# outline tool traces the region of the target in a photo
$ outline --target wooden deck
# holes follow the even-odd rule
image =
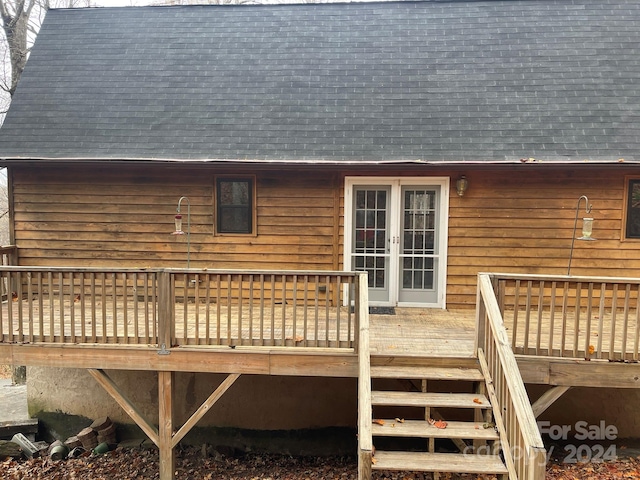
[[[370,389],[371,369],[405,367],[413,368],[470,367],[481,370],[503,444],[531,454],[525,459],[506,453],[506,466],[509,471],[527,472],[527,465],[544,465],[544,449],[523,382],[554,385],[553,394],[559,397],[565,386],[638,387],[640,343],[639,315],[640,279],[517,278],[507,275],[480,274],[477,309],[454,311],[397,307],[392,314],[369,313],[365,274],[350,272],[238,272],[228,271],[55,269],[0,267],[0,281],[6,288],[0,311],[0,363],[86,369],[124,409],[161,450],[161,478],[172,479],[174,447],[241,374],[306,376],[355,377],[359,379],[359,424],[371,423],[370,395],[362,395]],[[176,433],[172,411],[176,372],[224,373],[227,378]],[[158,372],[159,418],[165,419],[158,428],[142,417],[104,370],[149,370]],[[369,445],[359,445],[359,464],[371,468]],[[540,479],[544,472],[537,470],[525,477]],[[359,478],[368,479],[371,473],[363,472]]]
[[[157,354],[159,347],[154,341],[157,335],[157,326],[137,321],[150,306],[141,302],[134,308],[132,301],[124,312],[101,303],[86,302],[69,315],[69,308],[60,309],[58,300],[45,298],[42,302],[25,299],[2,302],[0,331],[13,335],[15,342],[0,344],[0,363],[21,363],[62,366],[72,366],[76,357],[80,367],[98,368],[154,369],[170,364],[169,358]],[[345,307],[331,312],[321,323],[310,328],[303,315],[298,320],[295,332],[291,311],[276,309],[274,318],[262,325],[247,317],[239,324],[238,307],[223,308],[222,322],[203,321],[207,316],[204,305],[196,309],[193,304],[187,307],[187,321],[176,323],[175,336],[180,339],[180,345],[170,350],[176,361],[171,370],[227,372],[234,361],[230,354],[243,354],[249,359],[264,359],[269,356],[287,358],[291,366],[285,370],[285,360],[278,361],[280,374],[286,371],[297,374],[326,375],[332,370],[336,376],[357,376],[356,353],[353,348],[326,347],[329,339],[354,338],[353,312]],[[475,314],[472,310],[451,311],[430,309],[396,308],[394,314],[370,314],[370,350],[372,358],[474,358]],[[246,359],[238,363],[243,366],[239,373],[273,373],[272,366],[266,367],[263,361],[252,362]],[[36,320],[21,328],[17,320],[10,321],[18,310],[30,313]],[[140,358],[140,362],[127,361],[128,368],[120,364],[115,353],[127,349],[129,355]],[[252,337],[270,340],[268,345],[253,345]],[[211,345],[207,326],[216,330],[216,342]],[[186,306],[181,302],[174,305],[175,311],[184,311]],[[216,358],[217,362],[205,362],[207,353]],[[60,311],[68,312],[61,323]],[[184,357],[187,353],[192,356],[192,363]],[[342,322],[335,317],[338,310],[341,315]],[[318,363],[324,364],[319,372]],[[315,355],[318,361],[310,360]]]

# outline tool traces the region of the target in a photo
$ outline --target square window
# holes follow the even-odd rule
[[[216,214],[216,233],[253,234],[254,215],[253,206],[254,201],[253,188],[253,179],[245,178],[218,178],[216,184],[216,205],[217,209]]]
[[[633,239],[640,239],[640,179],[630,179],[627,186],[626,225],[625,234],[626,238]]]

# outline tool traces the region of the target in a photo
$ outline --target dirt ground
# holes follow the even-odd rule
[[[311,457],[299,458],[287,456],[248,454],[237,458],[230,458],[217,455],[204,457],[201,450],[193,448],[179,452],[176,465],[176,479],[185,480],[357,480],[357,465],[354,457]],[[119,449],[100,456],[88,455],[78,458],[52,462],[49,458],[18,461],[8,460],[0,463],[0,478],[7,480],[64,480],[71,479],[94,480],[142,480],[159,478],[157,452],[153,450],[131,450]],[[551,464],[547,470],[546,480],[591,480],[640,479],[640,461],[636,458],[626,458],[613,462],[599,463]],[[430,474],[398,472],[374,472],[373,480],[429,480],[433,478]],[[491,480],[496,477],[480,477],[472,475],[458,475],[440,474],[440,480]]]
[[[176,479],[183,480],[357,480],[357,464],[354,457],[297,457],[274,455],[247,454],[239,457],[226,457],[214,452],[203,453],[202,449],[190,448],[178,452],[176,464]],[[0,460],[0,478],[4,480],[65,480],[69,479],[96,480],[143,480],[159,478],[157,450],[118,449],[103,455],[98,456],[87,454],[79,458],[56,461],[45,458],[26,460]],[[619,480],[640,479],[640,457],[627,455],[614,461],[567,464],[554,459],[547,469],[546,480]],[[399,472],[374,472],[372,480],[433,480],[432,474]],[[440,480],[494,480],[491,476],[458,475],[440,474]],[[0,365],[0,379],[12,378],[10,366]],[[638,453],[638,448],[628,452]]]

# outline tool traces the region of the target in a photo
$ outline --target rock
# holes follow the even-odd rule
[[[103,417],[95,420],[89,427],[98,432],[99,432],[112,426],[113,424],[110,418],[107,416],[108,417]]]
[[[67,439],[64,443],[70,449],[72,449],[78,447],[82,447],[82,443],[78,438],[77,436],[72,436]]]
[[[4,460],[8,458],[21,458],[23,454],[22,449],[18,444],[11,441],[0,440],[0,460]]]
[[[97,435],[96,431],[91,428],[92,427],[87,427],[80,432],[77,436],[81,442],[84,449],[88,451],[94,449],[98,444]]]

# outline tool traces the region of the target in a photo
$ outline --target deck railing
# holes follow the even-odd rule
[[[369,341],[370,329],[369,320],[367,274],[360,272],[357,292],[360,299],[359,310],[359,319],[358,340],[359,344],[358,357],[359,370],[358,375],[358,480],[371,480],[373,455],[372,423],[371,382],[370,347]]]
[[[540,480],[545,479],[546,453],[514,355],[509,345],[509,341],[490,276],[486,274],[479,274],[478,279],[477,312],[477,350],[479,361],[486,379],[488,393],[493,407],[494,419],[500,435],[500,440],[510,479],[531,480]]]
[[[640,279],[559,276],[492,274],[497,287],[500,310],[510,332],[512,349],[516,354],[594,359],[606,359],[612,361],[640,361]]]
[[[8,289],[0,311],[0,341],[16,343],[43,343],[147,344],[167,348],[186,345],[273,346],[355,348],[360,300],[356,297],[358,275],[347,272],[295,272],[261,271],[249,272],[212,270],[55,268],[41,267],[4,267],[0,268],[0,282]]]

